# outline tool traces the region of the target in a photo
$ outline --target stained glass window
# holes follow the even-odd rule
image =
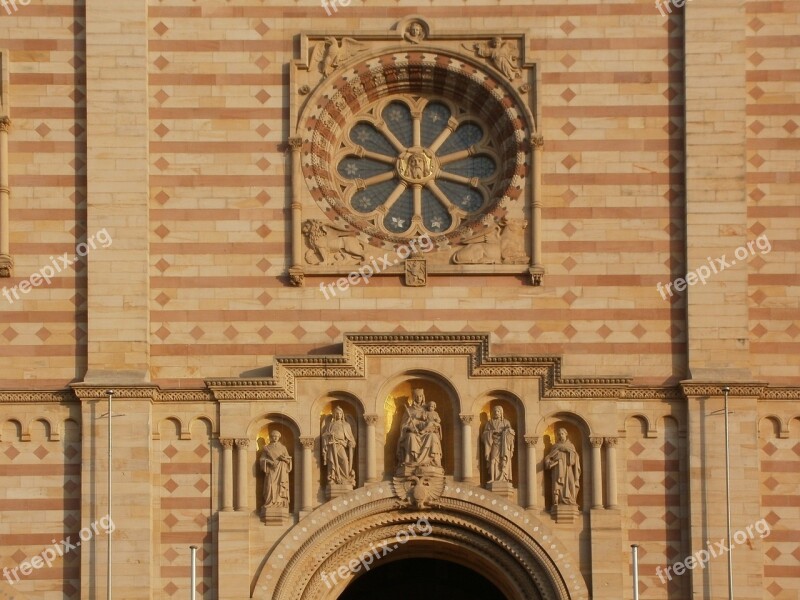
[[[463,113],[460,117],[450,104],[438,99],[412,99],[398,98],[369,109],[357,116],[347,135],[336,169],[343,182],[344,195],[354,213],[369,219],[388,233],[399,235],[412,235],[418,233],[442,234],[453,230],[465,219],[486,209],[491,200],[492,186],[497,174],[498,161],[482,126]]]

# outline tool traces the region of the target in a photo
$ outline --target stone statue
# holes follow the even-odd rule
[[[401,427],[400,437],[398,441],[397,457],[398,467],[411,466],[428,466],[441,467],[442,450],[441,437],[441,420],[436,410],[436,402],[431,402],[425,405],[424,390],[418,387],[412,391],[412,404],[406,410]]]
[[[580,459],[574,445],[568,438],[568,434],[565,428],[559,428],[557,432],[558,439],[544,460],[545,467],[551,470],[553,502],[554,508],[560,505],[576,506],[578,493],[580,486],[580,478],[581,472]]]
[[[503,417],[503,410],[501,406],[494,406],[493,411],[493,418],[487,422],[483,432],[484,454],[487,463],[488,473],[488,483],[505,481],[510,483],[512,479],[512,460],[514,451],[515,433],[510,422]]]
[[[329,419],[321,437],[324,464],[327,468],[327,476],[329,483],[343,485],[355,485],[355,474],[353,462],[353,458],[356,442],[351,426],[345,419],[344,412],[340,406],[334,408],[333,415]]]
[[[264,504],[263,508],[275,507],[288,508],[290,500],[289,485],[289,474],[292,469],[292,459],[286,447],[280,442],[281,434],[277,431],[272,431],[269,435],[271,442],[263,448],[259,461],[259,466],[265,475],[263,488]]]

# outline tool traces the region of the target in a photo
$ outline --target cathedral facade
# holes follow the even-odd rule
[[[333,600],[415,598],[598,600],[641,600],[800,599],[800,277],[798,36],[800,8],[792,2],[674,0],[585,4],[510,1],[208,0],[14,2],[0,2],[0,524],[0,598],[183,598],[191,591],[205,600]]]

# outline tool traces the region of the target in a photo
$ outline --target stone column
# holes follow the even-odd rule
[[[13,273],[13,261],[10,254],[9,221],[10,192],[8,166],[8,134],[11,122],[8,116],[0,114],[0,277],[10,277]],[[7,85],[7,52],[0,53],[0,76],[3,77],[0,84]],[[7,107],[0,106],[0,113]]]
[[[233,511],[233,491],[234,487],[233,466],[233,448],[234,440],[230,438],[219,439],[223,449],[223,464],[222,468],[223,472],[223,511]]]
[[[529,229],[531,237],[532,266],[529,268],[533,286],[541,285],[545,269],[542,262],[542,171],[542,154],[544,141],[542,134],[538,133],[532,136],[531,141],[533,152],[532,218],[533,223],[530,224]]]
[[[301,511],[310,511],[313,506],[313,455],[314,437],[301,437],[300,441],[303,450],[302,455],[302,486]]]
[[[247,450],[249,446],[249,439],[236,439],[235,441],[237,448],[237,471],[236,476],[237,484],[236,511],[245,511],[248,509],[247,494]]]
[[[611,509],[617,508],[617,475],[616,446],[619,438],[605,438],[607,473],[606,482],[608,501],[606,508]]]
[[[526,508],[531,509],[538,509],[537,468],[537,447],[539,440],[539,436],[524,436],[527,452],[526,500],[527,504]]]
[[[288,137],[288,144],[291,151],[292,191],[291,209],[292,215],[292,233],[291,237],[292,249],[292,263],[289,271],[292,284],[296,286],[302,286],[304,282],[303,262],[302,255],[304,247],[302,239],[301,224],[302,218],[301,187],[304,183],[302,175],[301,158],[302,138],[298,136]]]
[[[474,480],[472,460],[472,423],[474,419],[474,415],[460,414],[459,417],[462,423],[461,455],[462,476],[462,480],[469,482]]]
[[[590,442],[592,446],[592,455],[591,459],[592,469],[592,508],[597,509],[603,508],[602,479],[602,463],[601,448],[603,444],[604,438],[600,437],[591,437]]]
[[[379,415],[373,414],[363,416],[366,423],[366,483],[378,481],[377,472],[377,464],[375,430]]]

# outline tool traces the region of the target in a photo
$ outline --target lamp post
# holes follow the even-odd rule
[[[724,394],[724,425],[725,447],[725,478],[726,500],[726,523],[727,541],[729,548],[731,545],[731,519],[730,496],[730,462],[729,439],[728,400],[728,395],[730,391],[730,386],[724,386],[722,390]],[[732,557],[732,552],[727,552],[728,578],[728,596],[729,600],[733,600],[733,580]]]
[[[633,573],[633,600],[639,600],[639,594],[638,551],[638,545],[636,544],[631,545],[632,551]]]
[[[107,416],[108,420],[108,479],[107,483],[108,489],[108,517],[109,523],[114,523],[111,516],[112,510],[112,414],[112,398],[115,393],[113,389],[108,389],[106,393],[108,397],[108,412]],[[112,600],[112,532],[108,530],[107,567],[107,600]]]
[[[196,600],[196,552],[199,546],[193,545],[190,546],[191,554],[191,577],[190,600]]]

